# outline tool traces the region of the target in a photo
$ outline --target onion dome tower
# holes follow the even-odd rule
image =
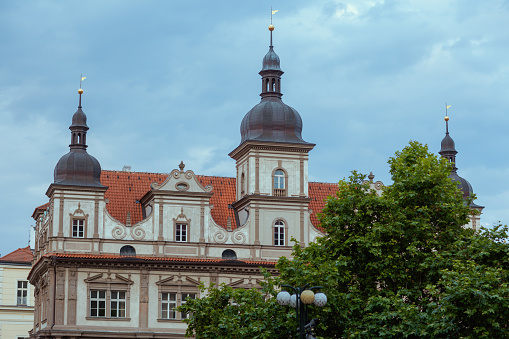
[[[70,152],[61,157],[54,169],[54,184],[76,186],[105,187],[100,183],[101,167],[98,161],[92,156],[87,153],[86,135],[89,128],[86,123],[87,118],[82,109],[81,102],[81,97],[83,93],[83,88],[78,90],[79,96],[79,104],[78,109],[74,114],[72,118],[72,123],[69,128],[71,131],[71,137]]]
[[[446,158],[448,161],[452,163],[453,168],[449,177],[458,184],[458,188],[463,192],[463,199],[467,199],[471,195],[473,194],[473,190],[471,185],[468,181],[457,174],[456,157],[457,152],[455,148],[455,144],[454,140],[450,137],[448,129],[448,125],[449,117],[446,115],[444,119],[446,124],[446,133],[445,137],[441,140],[441,149],[439,153],[442,157]],[[485,207],[481,206],[474,204],[476,203],[471,203],[469,207],[481,210]]]
[[[247,141],[278,142],[315,145],[304,141],[301,134],[303,125],[302,120],[298,112],[293,108],[283,103],[281,99],[282,95],[281,88],[281,77],[284,72],[280,69],[280,60],[274,49],[272,42],[272,33],[275,27],[271,24],[269,27],[270,35],[270,43],[269,50],[263,59],[262,69],[259,73],[262,77],[262,83],[261,102],[253,107],[243,118],[240,129],[241,133],[241,144]]]

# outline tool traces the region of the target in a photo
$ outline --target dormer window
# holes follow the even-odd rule
[[[280,169],[276,169],[274,173],[273,178],[273,195],[276,196],[286,196],[286,176],[284,171]]]

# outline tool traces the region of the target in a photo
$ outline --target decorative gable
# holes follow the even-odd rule
[[[185,172],[184,171],[185,166],[182,161],[179,166],[179,170],[175,169],[170,174],[163,183],[159,184],[155,182],[150,185],[153,191],[187,192],[200,193],[208,193],[212,191],[213,187],[210,185],[203,186],[199,181],[193,171],[189,170]]]

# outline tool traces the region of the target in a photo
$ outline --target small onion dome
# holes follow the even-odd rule
[[[87,118],[85,114],[82,110],[80,106],[77,111],[74,114],[72,118],[72,124],[70,127],[70,128],[75,127],[81,127],[86,128],[87,131],[88,129],[88,127],[86,123],[87,122]]]
[[[277,97],[265,97],[246,114],[243,119],[240,127],[241,135],[241,143],[248,140],[276,142],[301,143],[308,144],[302,138],[301,134],[303,125],[302,120],[298,112],[291,107],[283,103],[281,99]]]
[[[104,187],[100,181],[101,171],[101,167],[98,161],[94,157],[90,155],[83,149],[73,149],[68,153],[61,157],[54,169],[54,184],[81,186]]]
[[[273,48],[274,47],[270,45],[269,50],[265,56],[264,56],[262,64],[262,68],[261,72],[266,71],[278,71],[282,72],[282,71],[280,67],[280,59],[278,55],[274,52]]]
[[[445,137],[442,139],[441,144],[441,148],[440,152],[456,152],[454,139],[452,139],[448,133],[447,133]]]

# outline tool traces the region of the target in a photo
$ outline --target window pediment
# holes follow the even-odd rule
[[[100,273],[83,280],[87,283],[98,284],[115,284],[130,285],[134,283],[130,278],[122,276],[123,275],[117,274],[113,274],[113,278],[112,278],[110,273],[106,273],[106,278],[104,277],[105,273]]]

